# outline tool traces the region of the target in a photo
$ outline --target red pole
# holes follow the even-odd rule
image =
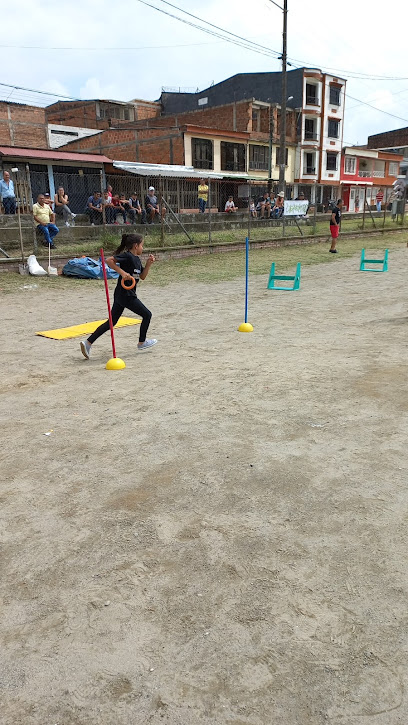
[[[101,248],[100,253],[104,280],[106,296],[108,309],[109,320],[112,344],[113,358],[116,358],[116,354],[114,337],[114,333],[112,321],[109,293],[105,263],[103,248]]]

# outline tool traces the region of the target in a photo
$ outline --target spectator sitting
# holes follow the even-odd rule
[[[124,193],[120,194],[120,203],[123,207],[125,210],[127,217],[131,219],[131,221],[133,220],[134,216],[132,213],[133,209],[130,204],[129,199],[127,199]],[[130,224],[132,222],[126,222]]]
[[[50,208],[53,212],[53,202],[51,198],[49,193],[44,193],[44,198],[45,202]]]
[[[88,198],[87,205],[85,212],[89,215],[92,226],[96,224],[102,224],[103,220],[102,209],[102,200],[100,192],[94,192],[93,195]]]
[[[44,194],[40,194],[37,199],[37,203],[33,205],[33,216],[38,230],[43,234],[44,238],[43,244],[54,249],[55,247],[53,241],[54,237],[58,234],[59,230],[55,223],[55,216],[49,204],[46,203]]]
[[[73,220],[74,220],[76,215],[72,213],[68,205],[69,198],[67,194],[65,194],[64,188],[61,186],[59,186],[57,192],[54,197],[54,203],[55,215],[62,216],[65,222],[66,226],[70,227],[70,222],[74,224]]]
[[[128,201],[129,206],[128,209],[128,213],[130,217],[132,223],[136,223],[136,217],[140,218],[138,219],[142,224],[146,224],[146,210],[142,208],[139,200],[137,196],[136,192],[133,192],[130,197]]]
[[[237,211],[237,207],[235,205],[233,200],[233,196],[229,196],[229,197],[225,205],[225,207],[224,211],[227,213],[233,213]]]
[[[253,218],[257,218],[257,214],[255,205],[254,200],[252,197],[250,200],[249,208],[250,216]]]
[[[148,223],[151,224],[153,223],[155,216],[160,216],[160,210],[158,202],[154,187],[150,186],[148,192],[145,198],[145,205]],[[162,215],[164,218],[165,209],[162,209]]]
[[[115,223],[116,219],[116,211],[114,206],[112,202],[112,198],[109,194],[108,190],[105,189],[102,202],[105,213],[105,219],[107,224],[111,224]]]
[[[309,208],[309,201],[305,199],[305,196],[303,192],[300,192],[298,195],[295,200],[303,201],[307,201],[307,206],[304,213],[296,216],[296,218],[300,219],[305,218],[307,217],[307,213]]]
[[[0,196],[4,210],[4,213],[8,215],[14,215],[16,212],[16,199],[15,195],[13,182],[10,178],[9,172],[5,171],[3,173],[3,178],[0,182]]]
[[[112,203],[114,207],[115,211],[115,224],[117,224],[117,217],[120,213],[122,216],[124,225],[125,224],[130,224],[127,221],[126,213],[126,209],[122,202],[122,199],[120,199],[118,194],[117,194],[112,197]]]
[[[271,211],[271,201],[268,192],[265,192],[258,200],[256,210],[259,214],[261,218],[269,218]]]
[[[284,192],[279,192],[276,198],[276,201],[274,209],[273,215],[276,219],[283,216],[284,208]]]

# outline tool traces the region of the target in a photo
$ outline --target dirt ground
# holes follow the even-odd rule
[[[388,274],[359,273],[357,258],[303,268],[300,292],[267,292],[267,276],[251,276],[249,317],[255,333],[242,335],[235,330],[243,320],[244,280],[218,284],[185,283],[159,287],[145,282],[139,296],[153,311],[151,332],[160,343],[149,353],[136,352],[137,327],[117,331],[118,354],[127,362],[126,371],[108,372],[103,368],[111,353],[108,334],[96,344],[90,362],[80,356],[78,340],[54,341],[35,336],[35,331],[102,318],[105,310],[102,286],[92,282],[62,293],[56,288],[23,289],[2,297],[1,481],[1,725],[392,725],[408,723],[407,510],[407,372],[407,251],[391,252]]]

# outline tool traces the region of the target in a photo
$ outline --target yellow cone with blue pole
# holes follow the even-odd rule
[[[250,238],[246,237],[246,275],[245,298],[245,321],[238,326],[238,331],[243,332],[253,332],[253,327],[248,321],[248,287],[249,265],[249,239]]]

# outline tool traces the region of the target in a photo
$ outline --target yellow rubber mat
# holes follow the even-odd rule
[[[84,336],[88,336],[97,329],[97,327],[106,320],[101,320],[58,329],[36,332],[37,335],[59,340]],[[136,325],[141,323],[141,320],[127,317],[121,317],[117,324],[115,325],[115,329],[122,327]]]

